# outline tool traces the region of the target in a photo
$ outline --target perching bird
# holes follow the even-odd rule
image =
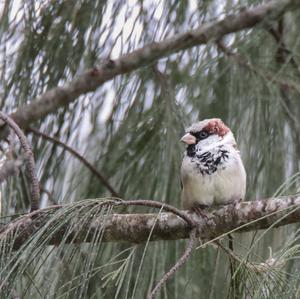
[[[220,119],[214,118],[204,120],[194,124],[187,130],[181,141],[188,145],[182,162],[181,171],[181,181],[183,186],[182,195],[182,203],[184,209],[192,209],[199,213],[204,207],[215,205],[223,205],[236,202],[244,199],[246,188],[246,173],[236,143],[235,139],[230,129]]]

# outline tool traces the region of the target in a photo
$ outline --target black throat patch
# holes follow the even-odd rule
[[[187,154],[187,156],[192,157],[194,157],[196,155],[196,151],[195,144],[192,144],[188,146],[186,150]]]
[[[191,159],[192,162],[195,163],[196,167],[202,175],[210,175],[217,171],[219,169],[223,169],[225,168],[224,163],[225,162],[229,159],[229,152],[222,146],[216,148],[211,151],[204,152],[200,154],[197,154],[195,147],[195,146],[189,149],[190,145],[187,149],[187,154]]]

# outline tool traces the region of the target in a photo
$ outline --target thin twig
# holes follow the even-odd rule
[[[33,133],[34,134],[54,143],[62,147],[69,152],[84,164],[101,182],[107,189],[111,192],[112,196],[120,198],[121,197],[116,190],[115,190],[104,176],[89,162],[79,153],[74,149],[63,142],[57,138],[48,135],[48,134],[41,132],[36,129],[29,127],[28,131]]]
[[[290,82],[280,79],[277,78],[273,75],[264,71],[264,72],[260,69],[253,65],[243,57],[236,53],[235,53],[229,48],[220,40],[219,39],[216,43],[218,48],[228,57],[233,59],[240,65],[260,76],[261,78],[269,80],[279,85],[281,87],[279,88],[288,89],[292,89],[298,92],[300,92],[300,87],[296,84],[294,82]]]
[[[217,241],[214,242],[225,252],[225,253],[229,255],[230,258],[238,262],[238,263],[242,263],[241,259],[234,253],[234,251],[229,248],[227,248],[224,246],[223,245],[221,242]]]
[[[283,63],[289,62],[295,70],[296,71],[298,76],[300,76],[300,70],[298,64],[295,59],[292,52],[287,46],[284,40],[283,31],[284,33],[284,21],[282,17],[278,22],[278,25],[277,30],[274,28],[270,28],[268,31],[273,37],[277,43],[278,47],[276,55],[276,59],[279,64],[285,64]],[[287,61],[288,55],[289,57],[288,61]]]
[[[0,111],[0,119],[6,123],[15,133],[17,135],[21,145],[25,153],[25,159],[27,163],[26,164],[31,186],[31,212],[37,210],[39,207],[40,192],[39,187],[39,182],[36,174],[36,170],[34,158],[33,153],[30,146],[28,141],[24,133],[12,118],[8,116],[4,113]]]
[[[220,254],[221,251],[220,248],[218,248],[217,255],[215,259],[215,263],[213,267],[213,275],[211,284],[209,294],[209,299],[211,299],[215,298],[214,293],[214,292],[219,289],[216,287],[217,283],[217,277],[219,273]]]
[[[280,90],[282,95],[285,100],[280,102],[289,119],[296,129],[294,132],[298,132],[299,125],[297,117],[293,113],[291,107],[290,100],[287,94],[290,88],[291,89],[299,93],[300,93],[300,89],[299,86],[292,82],[289,82],[275,78],[274,76],[268,73],[261,74],[261,71],[252,65],[245,59],[236,53],[233,52],[230,48],[226,47],[224,43],[220,39],[217,43],[218,48],[228,57],[234,59],[237,63],[258,75],[264,79],[267,79],[279,85]],[[277,53],[276,56],[277,62],[283,63],[286,61],[281,60],[286,58],[282,53],[290,53],[290,50],[286,48],[282,49],[282,47],[286,47],[283,42],[280,47],[281,54]],[[281,39],[278,32],[273,29],[268,30],[272,36],[276,39],[276,41]],[[291,57],[290,61],[292,65],[297,72],[299,70],[298,66],[295,60]]]
[[[195,246],[197,238],[196,237],[197,227],[196,227],[192,229],[190,233],[188,246],[186,248],[183,255],[180,258],[172,268],[167,272],[164,275],[159,281],[148,296],[147,299],[152,299],[167,280],[174,275],[177,270],[187,261],[191,254]]]
[[[48,200],[52,202],[52,204],[57,205],[58,205],[58,203],[56,199],[55,200],[51,192],[46,189],[41,185],[40,186],[40,190],[41,192],[46,194],[48,198]]]
[[[167,280],[171,278],[175,273],[189,258],[196,243],[197,223],[189,216],[184,212],[170,205],[164,203],[148,200],[133,200],[129,201],[123,201],[117,202],[123,205],[136,205],[149,206],[163,209],[167,211],[171,212],[180,217],[187,222],[192,229],[189,234],[189,242],[183,254],[180,258],[171,269],[167,271],[154,287],[150,294],[148,294],[147,299],[152,299],[163,285],[165,284]]]
[[[132,205],[145,206],[163,209],[176,215],[183,219],[184,221],[188,223],[191,228],[193,228],[196,226],[196,222],[183,211],[176,208],[168,204],[156,201],[150,200],[129,200],[125,201],[121,200],[122,201],[116,201],[115,205],[119,205],[128,206]]]
[[[288,48],[284,40],[284,19],[282,18],[278,21],[278,25],[276,29],[274,28],[269,29],[269,32],[273,37],[277,43],[278,47],[276,52],[275,59],[279,65],[290,64],[295,71],[299,79],[300,76],[300,70],[299,66],[292,53]],[[293,128],[292,133],[294,136],[296,144],[296,154],[300,154],[299,129],[299,123],[297,115],[295,110],[291,101],[291,95],[288,88],[281,87],[280,90],[283,100],[281,103],[287,116],[289,122],[291,127]]]

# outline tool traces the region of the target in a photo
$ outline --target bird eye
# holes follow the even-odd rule
[[[197,142],[201,140],[205,139],[210,135],[209,132],[205,131],[207,130],[201,130],[203,131],[194,132],[190,132],[190,134],[194,136],[195,137],[196,137]]]
[[[202,140],[208,137],[209,135],[210,134],[206,131],[199,131],[201,132],[197,132],[195,135],[196,138],[200,140]]]
[[[199,134],[200,139],[204,139],[204,138],[208,137],[208,133],[205,131],[201,131]]]

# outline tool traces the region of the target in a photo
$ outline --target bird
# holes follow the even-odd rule
[[[181,174],[182,192],[181,197],[183,209],[192,210],[199,214],[208,207],[220,205],[234,204],[244,200],[246,189],[246,172],[233,134],[220,118],[212,118],[203,120],[193,124],[186,130],[186,134],[180,140],[187,145],[181,167]]]

